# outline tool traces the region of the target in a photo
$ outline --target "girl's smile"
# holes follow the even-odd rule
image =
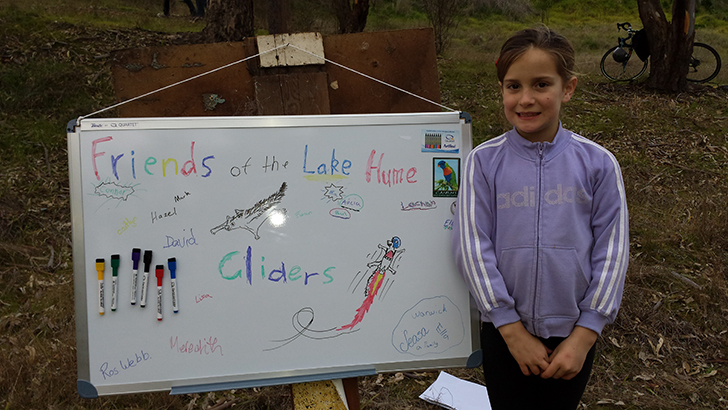
[[[501,84],[505,114],[508,121],[514,126],[521,136],[532,142],[552,141],[558,129],[561,103],[569,101],[575,89],[577,81],[575,76],[565,83],[559,74],[553,56],[549,53],[538,48],[531,48],[514,61],[509,68]]]

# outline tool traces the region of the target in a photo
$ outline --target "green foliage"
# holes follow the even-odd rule
[[[389,30],[407,28],[423,27],[428,25],[427,17],[423,9],[420,8],[418,2],[403,0],[402,1],[380,2],[375,3],[370,9],[367,24],[367,31]]]
[[[569,15],[573,15],[593,17],[620,15],[634,15],[636,21],[638,14],[637,0],[614,0],[610,1],[590,0],[544,0],[546,3],[550,3],[549,11],[553,13],[563,13]]]
[[[722,18],[720,14],[701,14],[697,15],[695,21],[695,25],[696,29],[704,29],[708,28],[717,30],[724,33],[728,33],[728,9],[722,12]]]
[[[162,1],[136,0],[125,1],[109,0],[62,0],[55,2],[49,2],[45,0],[6,0],[8,4],[0,4],[4,14],[12,16],[14,8],[19,13],[34,17],[31,24],[40,29],[43,24],[63,23],[96,28],[132,28],[155,31],[176,32],[198,31],[202,29],[203,24],[193,24],[186,6],[179,0],[171,10],[172,18],[165,18],[156,17],[162,10]]]

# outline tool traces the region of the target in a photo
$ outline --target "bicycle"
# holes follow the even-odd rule
[[[600,68],[603,75],[611,81],[632,81],[638,78],[647,70],[649,51],[645,30],[633,30],[629,22],[624,23],[617,23],[618,30],[626,30],[627,37],[618,37],[618,45],[608,50],[601,59]],[[717,76],[721,68],[721,58],[714,48],[704,43],[694,42],[687,78],[688,81],[699,83],[708,82]],[[633,58],[633,52],[637,54],[637,58]]]

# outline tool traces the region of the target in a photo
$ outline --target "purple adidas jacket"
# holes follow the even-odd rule
[[[520,320],[530,333],[539,337],[568,337],[576,324],[600,333],[604,326],[614,320],[621,301],[628,260],[628,215],[621,171],[615,157],[602,146],[560,127],[552,143],[532,143],[520,136],[515,129],[476,147],[468,156],[462,174],[452,241],[456,262],[478,305],[482,321],[491,322],[497,327]]]

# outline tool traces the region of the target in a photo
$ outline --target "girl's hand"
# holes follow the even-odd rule
[[[498,327],[498,329],[506,342],[510,352],[518,363],[523,374],[527,376],[532,375],[538,375],[548,368],[550,360],[549,355],[552,352],[544,346],[542,342],[527,331],[520,321]]]
[[[542,378],[549,378],[570,380],[574,377],[581,371],[587,355],[589,351],[596,341],[598,334],[591,330],[580,326],[576,326],[570,335],[563,342],[558,345],[549,358],[550,364],[541,375]]]

